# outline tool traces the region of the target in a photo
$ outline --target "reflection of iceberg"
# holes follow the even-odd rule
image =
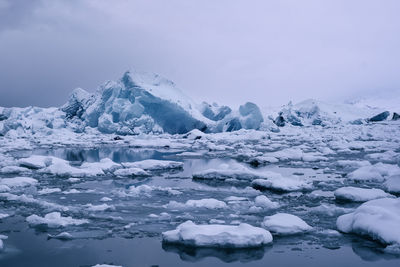
[[[386,260],[399,259],[400,255],[385,253],[384,250],[385,247],[376,242],[365,240],[361,240],[363,241],[356,241],[352,243],[352,249],[355,254],[359,256],[362,260],[367,261],[373,261]]]
[[[228,248],[199,248],[174,244],[163,243],[162,247],[165,251],[177,253],[183,261],[196,262],[201,260],[207,257],[213,257],[217,258],[226,263],[237,262],[237,261],[245,263],[262,259],[266,251],[270,249],[270,247],[263,247],[242,249]]]

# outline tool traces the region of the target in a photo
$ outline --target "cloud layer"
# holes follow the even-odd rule
[[[125,70],[132,68],[159,73],[171,79],[184,91],[198,101],[204,100],[236,105],[248,100],[263,106],[284,104],[290,100],[297,101],[312,97],[317,99],[333,101],[376,92],[399,93],[400,83],[400,33],[399,0],[374,1],[370,0],[329,0],[325,1],[311,0],[256,1],[223,0],[219,1],[169,0],[130,1],[122,0],[87,0],[79,1],[57,0],[0,0],[0,106],[20,106],[33,105],[46,106],[63,104],[72,89],[79,86],[91,92],[106,80],[119,78]]]

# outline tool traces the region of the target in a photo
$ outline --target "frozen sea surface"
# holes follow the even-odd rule
[[[399,176],[400,150],[399,124],[393,123],[329,128],[292,128],[276,133],[253,131],[205,135],[200,138],[186,138],[182,135],[138,136],[125,136],[118,140],[110,135],[77,135],[60,138],[42,136],[29,140],[21,138],[9,139],[1,137],[0,158],[0,234],[5,247],[0,254],[0,266],[93,266],[97,264],[107,264],[121,266],[257,266],[338,266],[400,266],[400,257],[396,250],[387,250],[384,244],[362,236],[337,232],[336,220],[340,216],[353,211],[363,203],[335,198],[335,190],[345,187],[387,189],[382,181]],[[190,220],[197,224],[216,224],[237,225],[243,223],[262,228],[264,218],[278,213],[287,213],[298,217],[313,228],[309,231],[288,235],[273,234],[273,244],[250,249],[240,248],[199,248],[162,242],[162,232],[173,230],[181,223]],[[41,161],[38,168],[27,168],[21,165],[21,158],[28,158],[34,155],[46,156],[33,158]],[[121,176],[113,174],[118,170],[129,169],[125,166],[136,166],[147,174],[136,171],[131,175]],[[365,167],[379,179],[361,179]],[[275,186],[263,188],[252,182],[257,179]],[[65,172],[52,172],[55,165],[65,168]],[[196,177],[198,173],[213,174],[206,177]],[[356,170],[360,179],[352,179]],[[300,186],[287,188],[294,183]],[[394,199],[399,196],[391,192]]]

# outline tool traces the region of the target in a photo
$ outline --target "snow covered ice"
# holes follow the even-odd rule
[[[291,214],[282,213],[278,213],[271,216],[266,216],[261,225],[273,233],[283,235],[298,234],[308,232],[312,230],[312,227],[310,226],[300,218],[296,216]]]
[[[348,201],[363,202],[375,199],[381,198],[394,197],[380,189],[371,188],[371,189],[364,188],[350,187],[344,187],[337,189],[334,193],[335,197],[337,200]]]
[[[267,231],[261,228],[252,226],[248,224],[241,224],[237,226],[212,224],[208,225],[197,225],[191,221],[187,221],[181,224],[174,230],[163,232],[163,241],[171,243],[181,243],[187,245],[201,247],[234,247],[241,248],[262,246],[272,242],[272,235]]]
[[[400,245],[400,231],[399,227],[400,221],[400,199],[386,198],[381,198],[383,199],[372,200],[365,203],[358,207],[354,212],[340,216],[337,220],[337,226],[340,231],[347,233],[354,233],[367,236],[388,245]]]

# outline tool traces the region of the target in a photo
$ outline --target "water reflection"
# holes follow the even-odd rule
[[[99,148],[85,149],[76,148],[72,148],[64,149],[66,148],[52,149],[38,149],[33,151],[32,154],[40,155],[53,156],[61,158],[72,162],[79,163],[86,161],[87,162],[97,162],[104,158],[108,158],[118,163],[123,162],[130,162],[148,159],[162,159],[164,155],[168,155],[169,153],[153,150],[140,149],[130,148],[122,148],[103,147]]]
[[[386,260],[399,259],[400,255],[391,254],[387,253],[384,253],[384,249],[385,247],[376,242],[367,240],[355,239],[354,239],[352,243],[352,249],[355,254],[359,256],[362,260],[372,262],[382,260]]]
[[[272,247],[263,247],[247,249],[220,248],[199,248],[174,244],[163,243],[162,246],[163,250],[167,252],[172,252],[178,254],[181,260],[191,262],[197,262],[205,258],[210,257],[218,258],[220,260],[226,263],[239,262],[245,263],[260,260],[264,257],[264,254]]]

